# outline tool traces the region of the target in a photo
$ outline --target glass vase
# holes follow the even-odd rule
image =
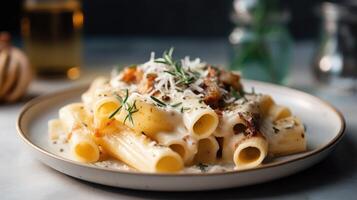
[[[250,20],[246,20],[242,22],[243,16],[239,16],[243,14],[238,12],[238,22],[229,37],[232,49],[230,67],[233,70],[237,70],[241,72],[244,78],[276,83],[280,84],[284,84],[289,70],[292,42],[290,35],[285,26],[285,20],[275,11],[270,11],[268,6],[259,4],[259,1],[256,6],[257,8],[251,11]],[[267,3],[265,0],[263,3]]]

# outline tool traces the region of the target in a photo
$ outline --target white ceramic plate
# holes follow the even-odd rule
[[[83,164],[64,158],[51,148],[48,140],[47,129],[47,121],[57,117],[59,108],[68,103],[80,100],[80,95],[85,91],[86,87],[77,88],[55,93],[37,98],[29,102],[23,109],[19,116],[17,124],[19,135],[28,145],[30,149],[38,159],[47,165],[61,172],[77,178],[101,184],[125,188],[149,190],[174,191],[207,190],[243,186],[260,183],[283,177],[297,172],[307,168],[315,164],[325,157],[330,152],[343,136],[345,125],[344,117],[333,107],[327,103],[311,95],[295,90],[280,86],[254,81],[244,81],[245,88],[248,89],[254,86],[256,91],[272,95],[276,102],[290,107],[295,115],[301,117],[307,128],[308,151],[304,153],[274,159],[257,168],[241,171],[227,172],[208,174],[156,174],[122,171]]]

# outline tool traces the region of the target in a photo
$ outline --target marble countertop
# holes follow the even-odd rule
[[[1,148],[0,155],[0,199],[96,199],[196,199],[200,198],[209,199],[265,198],[272,199],[355,199],[357,195],[357,95],[339,94],[328,92],[313,81],[309,68],[312,52],[312,44],[308,42],[299,43],[295,46],[291,72],[289,78],[289,86],[304,90],[329,101],[342,111],[346,119],[347,124],[346,135],[334,151],[324,160],[318,164],[300,173],[274,181],[257,185],[240,188],[234,188],[225,190],[198,192],[159,192],[139,191],[109,187],[78,180],[58,172],[37,161],[29,152],[26,145],[17,136],[15,125],[16,119],[25,101],[34,96],[50,92],[90,81],[95,75],[107,73],[113,65],[135,63],[145,60],[148,56],[147,52],[154,50],[160,52],[170,46],[175,46],[179,55],[183,53],[200,57],[204,60],[217,64],[227,64],[229,52],[227,43],[222,39],[189,39],[171,38],[161,39],[139,38],[124,39],[110,38],[88,38],[84,44],[84,74],[80,80],[71,82],[59,81],[35,81],[30,88],[30,93],[24,101],[15,104],[5,105],[0,105],[0,144]]]

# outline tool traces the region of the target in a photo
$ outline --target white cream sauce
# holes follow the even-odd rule
[[[153,91],[148,94],[142,95],[138,94],[138,85],[134,84],[128,84],[121,81],[122,74],[113,73],[111,79],[107,83],[104,79],[97,82],[92,89],[94,91],[89,91],[83,95],[83,102],[90,108],[94,100],[102,95],[107,96],[112,96],[114,91],[123,93],[123,90],[128,89],[130,95],[138,95],[146,102],[157,104],[151,97],[155,92],[160,92],[160,95],[155,97],[166,104],[159,108],[171,113],[168,120],[176,124],[176,132],[183,133],[188,133],[182,121],[183,112],[190,112],[190,110],[197,108],[203,109],[208,107],[202,100],[203,95],[192,92],[204,90],[200,86],[203,80],[202,77],[206,76],[208,71],[203,69],[206,64],[201,62],[199,59],[191,60],[187,57],[181,61],[183,69],[199,73],[200,77],[188,87],[182,90],[175,87],[175,81],[173,76],[165,72],[171,69],[169,66],[154,62],[154,54],[151,58],[148,62],[138,66],[144,73],[143,76],[145,77],[149,74],[155,73],[157,76],[154,86]],[[238,114],[236,112],[247,113],[251,113],[256,111],[255,105],[257,100],[256,95],[251,95],[246,99],[235,100],[235,98],[225,99],[226,103],[232,103],[232,108],[223,111],[223,121],[228,121]],[[235,170],[234,163],[230,164],[194,165],[183,168],[182,173],[213,173],[231,171]],[[123,163],[115,159],[111,159],[94,163],[90,165],[119,170],[130,171],[138,171]],[[66,158],[74,160],[71,156],[69,146],[65,139],[59,138],[58,140],[50,141],[54,152]],[[222,95],[228,92],[220,87]],[[170,98],[166,101],[162,100],[164,95]]]
[[[217,173],[222,172],[233,171],[235,170],[235,166],[232,162],[232,164],[205,164],[189,166],[187,166],[179,173]],[[118,160],[114,159],[107,159],[109,160],[99,161],[94,163],[88,164],[94,166],[101,167],[104,169],[110,169],[126,171],[134,172],[138,172],[139,171],[134,168],[133,168],[126,164]],[[52,149],[52,152],[56,152],[54,153],[63,157],[75,161],[72,157],[70,153],[70,149],[68,143],[61,139],[56,139],[58,140],[50,140],[50,145]]]

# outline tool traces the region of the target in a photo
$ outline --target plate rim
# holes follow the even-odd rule
[[[24,105],[20,111],[18,116],[16,122],[17,135],[28,145],[39,152],[54,159],[58,160],[83,167],[90,168],[96,170],[104,170],[104,171],[120,173],[128,175],[143,176],[177,177],[208,176],[216,176],[237,174],[247,172],[252,172],[266,169],[280,166],[299,161],[308,158],[312,157],[332,147],[340,141],[343,137],[345,135],[346,123],[345,119],[342,113],[337,108],[327,101],[315,96],[305,92],[289,87],[265,82],[246,79],[243,79],[243,82],[249,82],[253,84],[267,85],[271,87],[277,87],[277,89],[289,90],[305,97],[314,99],[320,102],[331,109],[338,116],[341,126],[336,136],[326,144],[316,149],[306,153],[302,156],[288,160],[283,161],[279,161],[275,163],[268,164],[249,169],[237,170],[223,172],[201,173],[155,173],[130,171],[115,169],[105,168],[98,166],[82,163],[54,154],[43,148],[35,144],[29,139],[27,135],[23,129],[22,123],[23,117],[29,109],[45,100],[49,98],[53,98],[59,95],[66,93],[71,93],[77,90],[84,90],[89,87],[89,84],[83,84],[70,88],[62,89],[58,91],[48,93],[34,98],[29,101]]]

